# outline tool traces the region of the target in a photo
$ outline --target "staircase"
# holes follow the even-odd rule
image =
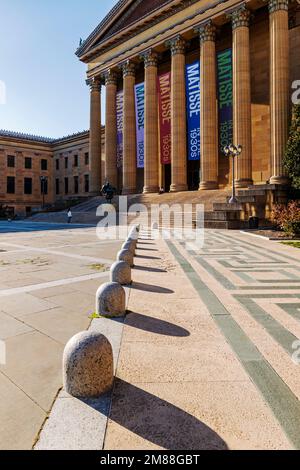
[[[286,203],[287,199],[288,187],[280,185],[274,185],[267,184],[263,185],[252,185],[247,189],[239,190],[237,194],[238,204],[229,204],[230,197],[227,197],[226,202],[214,202],[212,210],[205,212],[205,228],[218,229],[245,229],[249,228],[249,221],[250,217],[258,217],[260,226],[266,226],[271,225],[271,214],[275,204]]]

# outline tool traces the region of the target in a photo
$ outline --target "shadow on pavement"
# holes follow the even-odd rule
[[[169,294],[173,294],[174,292],[173,290],[159,286],[148,284],[143,283],[139,282],[133,282],[131,286],[132,289],[141,290],[141,291],[157,293]]]
[[[161,335],[177,337],[187,337],[191,335],[186,329],[163,320],[147,316],[139,313],[133,312],[129,312],[126,318],[126,325],[132,327],[145,331]]]
[[[112,408],[109,418],[115,423],[140,437],[145,440],[167,450],[228,450],[227,444],[218,434],[205,424],[193,416],[174,405],[156,396],[118,378],[116,378],[112,401]],[[114,435],[115,440],[118,436],[118,443],[120,450],[123,444],[122,439],[123,429],[114,430],[120,436]],[[182,384],[182,391],[184,391],[184,384]],[[200,402],[202,397],[198,397]]]
[[[142,271],[150,272],[161,273],[167,273],[167,270],[162,269],[158,268],[154,268],[150,267],[142,266],[135,265],[134,268],[134,269]]]

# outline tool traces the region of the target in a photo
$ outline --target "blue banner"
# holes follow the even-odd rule
[[[187,129],[188,159],[191,161],[200,160],[200,60],[186,66],[186,78],[187,110]]]
[[[219,121],[219,140],[220,150],[223,154],[223,148],[233,142],[233,62],[232,49],[228,49],[217,53],[217,68],[218,90]]]
[[[144,131],[145,123],[145,87],[144,82],[135,86],[135,96],[136,118],[136,130],[137,152],[137,168],[144,168],[144,157],[145,135]]]

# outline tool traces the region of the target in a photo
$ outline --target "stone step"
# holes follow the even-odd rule
[[[242,205],[238,203],[236,204],[231,204],[227,203],[223,202],[225,203],[214,203],[213,206],[213,210],[216,211],[242,211],[243,209]]]
[[[240,229],[248,227],[248,223],[245,224],[245,222],[239,221],[220,221],[208,220],[204,222],[204,227],[208,229],[212,229],[219,230],[217,229],[232,230],[240,230]]]
[[[240,211],[212,211],[208,212],[204,212],[204,220],[206,221],[210,220],[217,221],[233,221],[240,220],[240,215],[241,215]]]
[[[238,197],[239,203],[255,203],[256,199],[255,200],[255,196],[249,195],[239,195]],[[229,203],[230,197],[227,198],[227,203]]]
[[[250,189],[248,190],[239,190],[237,194],[237,196],[238,198],[245,197],[264,196],[266,195],[266,191],[261,189]]]
[[[276,190],[285,190],[289,188],[289,187],[285,185],[271,184],[258,184],[256,185],[251,185],[249,186],[249,190],[254,190],[258,189],[266,191],[266,190],[270,191],[269,190],[275,191]]]

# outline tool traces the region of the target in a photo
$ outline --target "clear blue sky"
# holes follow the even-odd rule
[[[52,137],[58,137],[89,128],[89,90],[85,83],[86,65],[81,63],[74,54],[81,36],[84,40],[115,4],[118,0],[1,0],[0,55],[0,80],[5,82],[7,91],[7,101],[5,105],[0,105],[0,128]]]

